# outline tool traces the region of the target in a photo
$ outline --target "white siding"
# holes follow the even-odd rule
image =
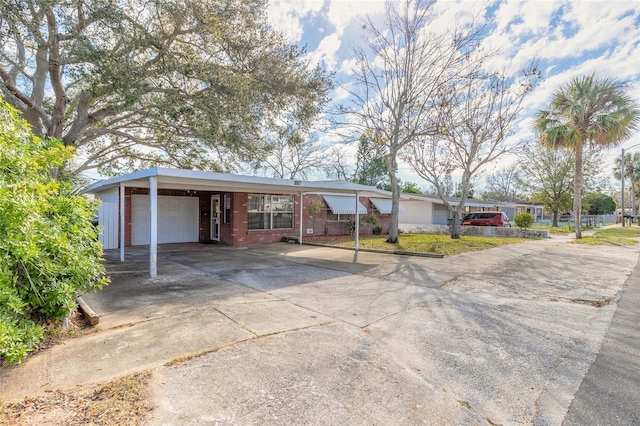
[[[412,199],[410,200],[402,200],[401,202],[405,211],[399,213],[399,223],[403,224],[426,225],[432,224],[433,214],[432,216],[433,204],[431,201],[423,200],[416,200]]]
[[[198,221],[199,199],[195,197],[165,196],[158,196],[158,243],[198,242]],[[132,245],[150,244],[150,199],[148,195],[132,195],[131,227],[132,237],[131,241]]]
[[[101,201],[98,211],[98,223],[102,228],[99,239],[102,243],[103,249],[115,249],[119,247],[118,241],[119,233],[118,231],[119,227],[119,201],[118,196],[119,194],[118,187],[110,190],[95,194],[95,197]]]

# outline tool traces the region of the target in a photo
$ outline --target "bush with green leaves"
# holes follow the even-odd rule
[[[516,225],[517,226],[522,229],[526,229],[530,228],[533,224],[533,218],[531,214],[527,213],[521,213],[516,215],[515,214],[514,221]]]
[[[91,222],[95,215],[97,204],[81,196],[74,196],[70,185],[52,179],[52,173],[72,157],[74,151],[56,140],[43,140],[33,135],[25,121],[19,118],[19,113],[0,99],[0,359],[12,364],[20,363],[29,351],[35,348],[44,335],[44,328],[38,324],[46,320],[59,321],[76,309],[75,297],[103,287],[108,281],[104,274],[101,243],[96,239],[98,231]]]

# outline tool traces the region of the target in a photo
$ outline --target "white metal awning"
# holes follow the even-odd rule
[[[355,197],[333,196],[323,196],[325,201],[331,210],[335,214],[355,214],[356,210]],[[367,214],[368,212],[365,206],[358,200],[358,214]]]
[[[370,200],[376,209],[382,214],[391,214],[392,208],[392,200],[390,199],[374,198],[370,198]],[[406,212],[404,208],[400,203],[399,208],[400,213]]]

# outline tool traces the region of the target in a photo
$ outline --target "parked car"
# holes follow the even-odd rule
[[[471,226],[485,226],[508,227],[512,226],[508,216],[504,212],[494,211],[485,211],[483,212],[477,212],[471,213],[467,215],[463,218],[462,225]]]

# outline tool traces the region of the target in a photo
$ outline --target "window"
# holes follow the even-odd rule
[[[247,208],[248,212],[248,229],[252,230],[263,229],[293,229],[293,196],[260,195],[250,194],[248,198]]]
[[[336,214],[329,210],[328,212],[327,210],[327,221],[343,221],[343,222],[352,220],[351,219],[351,215],[345,214]]]
[[[231,202],[232,194],[230,193],[226,193],[224,194],[223,207],[224,207],[223,214],[223,223],[225,224],[229,224],[231,219]]]

